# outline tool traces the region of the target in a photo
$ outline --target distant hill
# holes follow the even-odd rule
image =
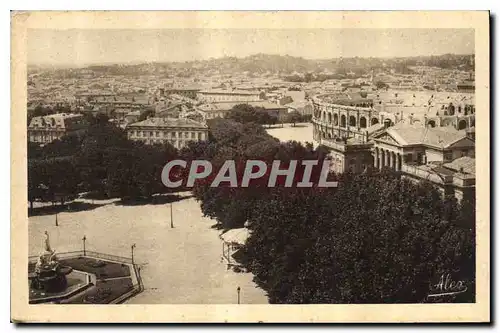
[[[241,58],[229,57],[197,61],[159,63],[125,64],[110,64],[92,65],[77,70],[91,71],[97,74],[116,75],[126,75],[149,74],[168,73],[181,76],[190,76],[197,73],[216,71],[222,74],[228,74],[240,72],[247,72],[255,74],[269,73],[278,73],[284,75],[290,75],[299,73],[330,72],[344,74],[352,71],[358,73],[365,73],[378,68],[396,68],[404,71],[406,67],[419,65],[453,69],[474,70],[474,55],[458,55],[448,54],[437,56],[423,56],[399,58],[340,58],[316,60],[286,55],[256,54]],[[38,69],[43,66],[29,66],[34,69]]]

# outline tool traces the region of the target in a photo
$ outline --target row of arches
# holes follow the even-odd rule
[[[347,125],[353,127],[368,128],[368,122],[367,117],[363,116],[359,117],[359,125],[356,116],[349,116],[349,118],[343,114],[339,117],[337,113],[332,114],[330,113],[322,112],[321,116],[321,120],[333,125],[334,126],[347,127]],[[377,117],[372,117],[370,121],[370,126],[380,123]]]
[[[466,105],[462,107],[461,105],[455,107],[451,102],[449,105],[444,105],[444,103],[441,107],[441,111],[442,111],[444,115],[455,115],[455,112],[460,113],[464,112],[464,115],[468,115],[476,113],[475,112],[475,106],[471,105],[466,104]],[[437,111],[436,115],[440,115],[440,111]]]
[[[463,130],[469,127],[473,127],[475,126],[475,120],[473,119],[470,120],[470,126],[468,124],[466,119],[460,119],[456,125],[456,128],[459,130]],[[436,121],[431,119],[432,120],[427,121],[427,127],[429,127],[433,128],[437,126]]]

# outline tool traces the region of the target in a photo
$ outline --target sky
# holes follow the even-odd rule
[[[186,61],[225,57],[242,57],[259,53],[287,55],[313,59],[323,59],[343,57],[400,57],[424,55],[439,55],[448,53],[461,54],[474,54],[474,29],[279,29],[217,29],[113,30],[109,29],[103,30],[80,29],[64,30],[32,29],[28,31],[28,64],[75,65],[82,65],[106,63],[124,63]]]

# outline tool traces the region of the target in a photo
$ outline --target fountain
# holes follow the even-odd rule
[[[72,268],[70,267],[61,265],[58,261],[55,251],[51,249],[49,236],[47,230],[45,232],[44,252],[41,253],[36,263],[34,272],[29,274],[29,278],[31,282],[30,285],[33,290],[48,292],[60,292],[65,290],[68,286],[66,276],[72,272]]]
[[[50,244],[49,233],[45,231],[42,253],[28,261],[28,276],[29,304],[53,303],[58,304],[94,304],[119,303],[142,291],[142,286],[137,269],[131,259],[119,257],[93,252],[87,257],[88,251],[79,251],[60,253],[59,258]]]

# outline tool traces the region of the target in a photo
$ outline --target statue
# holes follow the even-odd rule
[[[45,231],[45,238],[43,246],[44,250],[40,255],[35,266],[34,275],[31,277],[32,281],[32,287],[36,289],[41,289],[49,291],[56,291],[65,289],[67,285],[66,276],[68,274],[72,271],[72,267],[61,266],[53,249],[51,248],[49,235],[47,231]]]
[[[45,243],[44,241],[45,245],[45,251],[48,252],[52,253],[51,247],[50,244],[50,240],[49,235],[47,231],[45,231]]]

